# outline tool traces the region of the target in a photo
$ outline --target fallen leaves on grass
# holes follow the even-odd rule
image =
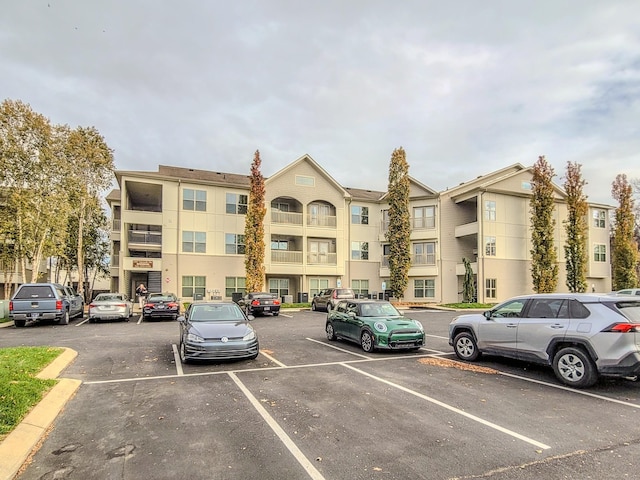
[[[491,368],[473,365],[452,360],[441,358],[427,357],[429,358],[421,358],[417,361],[423,364],[428,365],[438,366],[446,368],[455,368],[460,370],[471,371],[479,373],[492,374],[497,374],[498,372]]]

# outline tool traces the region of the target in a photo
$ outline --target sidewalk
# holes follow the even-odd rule
[[[76,392],[81,384],[80,380],[66,379],[62,378],[29,413],[23,420],[0,444],[0,480],[13,480],[29,457],[39,446],[40,442],[45,436],[58,415]],[[56,379],[64,369],[76,359],[77,352],[66,347],[64,352],[36,376],[39,378],[48,379]],[[8,322],[10,326],[13,322]]]

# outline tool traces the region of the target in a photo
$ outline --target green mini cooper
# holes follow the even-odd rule
[[[334,340],[340,338],[358,343],[365,352],[371,352],[377,349],[402,349],[417,350],[424,345],[425,335],[422,324],[418,321],[404,317],[393,305],[385,301],[348,299],[340,301],[328,314],[325,329],[328,340]]]

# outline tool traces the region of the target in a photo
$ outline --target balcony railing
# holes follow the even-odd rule
[[[328,253],[324,254],[314,253],[309,253],[307,256],[307,263],[310,265],[337,265],[337,253]]]
[[[336,216],[323,215],[309,214],[307,216],[307,226],[328,227],[336,227],[337,223]]]
[[[115,219],[115,217],[112,221],[112,231],[115,232],[120,232],[121,230],[121,219]]]
[[[135,231],[128,231],[128,239],[129,243],[145,244],[150,245],[162,245],[162,234],[159,232]]]
[[[297,225],[302,225],[303,219],[303,213],[292,212],[272,211],[271,214],[271,219],[272,223],[282,224]]]
[[[281,263],[298,264],[302,264],[303,252],[299,251],[275,250],[271,250],[271,259],[272,263]]]
[[[411,266],[436,266],[435,258],[435,254],[421,254],[417,255],[411,255]],[[383,255],[381,262],[381,267],[385,268],[389,268],[389,255]]]

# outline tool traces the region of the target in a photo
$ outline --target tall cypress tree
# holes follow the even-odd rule
[[[553,169],[546,160],[544,156],[540,156],[533,169],[532,188],[532,196],[530,205],[531,211],[532,239],[531,259],[532,278],[534,290],[538,293],[547,293],[556,291],[558,279],[558,272],[557,253],[554,244],[554,236],[555,220],[553,219],[554,203],[552,179],[554,175]]]
[[[410,246],[410,223],[409,202],[410,182],[408,172],[409,168],[404,149],[401,147],[393,151],[389,168],[388,196],[389,208],[389,227],[385,235],[390,247],[389,257],[390,283],[389,287],[393,297],[402,298],[408,284],[408,273],[411,261]]]
[[[564,188],[567,195],[568,218],[565,222],[566,242],[564,247],[567,273],[566,284],[571,293],[585,292],[587,288],[586,276],[588,259],[587,242],[587,223],[588,207],[583,188],[586,183],[583,179],[581,173],[581,164],[567,162],[566,174]]]
[[[634,237],[635,217],[633,213],[634,209],[633,190],[625,174],[618,174],[612,185],[612,195],[619,205],[615,211],[615,222],[612,245],[612,281],[614,290],[638,287],[638,278],[636,270],[638,261],[638,247]]]
[[[265,274],[264,259],[265,254],[264,231],[264,218],[266,214],[265,199],[265,185],[264,178],[260,170],[261,161],[258,149],[255,153],[251,167],[249,203],[245,220],[245,264],[246,286],[247,292],[258,292],[263,290]]]

